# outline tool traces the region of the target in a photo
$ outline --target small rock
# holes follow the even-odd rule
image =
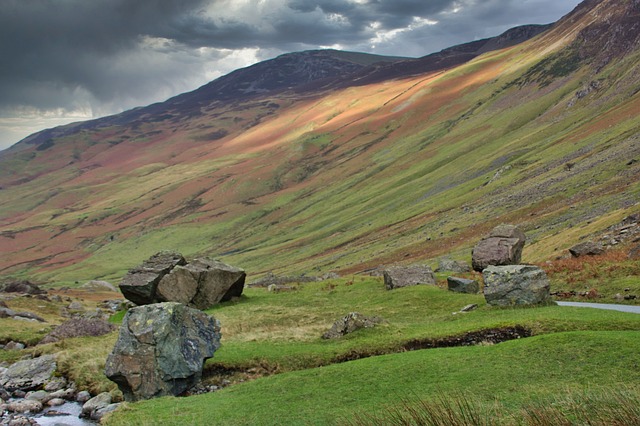
[[[635,295],[625,295],[624,298],[624,300],[634,300],[638,297]]]
[[[50,381],[45,384],[44,390],[50,392],[55,392],[64,389],[67,385],[68,384],[67,380],[63,377],[53,377]]]
[[[80,417],[88,418],[92,418],[92,416],[97,410],[102,409],[110,405],[112,400],[111,395],[107,392],[103,392],[92,398],[83,404],[82,411]]]
[[[62,297],[58,295],[54,295],[49,299],[53,302],[58,303],[62,303],[63,301]]]
[[[292,286],[283,285],[275,284],[270,284],[266,289],[270,292],[279,292],[290,291],[294,291],[296,288]]]
[[[68,305],[67,308],[68,310],[73,311],[84,311],[85,309],[84,305],[81,303],[77,301],[74,301]]]
[[[112,403],[103,408],[101,408],[92,413],[91,418],[91,420],[98,421],[98,422],[102,420],[102,419],[105,415],[118,409],[121,404],[119,403]]]
[[[24,398],[26,394],[26,392],[22,390],[18,389],[12,392],[12,397],[17,398],[17,399]]]
[[[80,391],[76,396],[76,401],[80,403],[84,403],[90,400],[91,398],[91,394],[87,391]]]
[[[640,245],[637,245],[629,251],[628,255],[629,259],[636,260],[640,260]]]
[[[60,406],[66,403],[66,402],[64,399],[60,398],[52,398],[54,399],[50,399],[46,404],[51,407],[58,406]]]
[[[8,421],[7,426],[37,426],[38,424],[36,420],[35,419],[20,415],[15,415],[17,416],[14,416]]]
[[[112,284],[106,281],[95,280],[91,280],[81,286],[81,288],[94,291],[103,291],[118,292],[118,289]]]
[[[448,277],[447,280],[448,286],[448,290],[454,292],[470,294],[474,294],[478,293],[479,289],[479,285],[477,281],[463,278],[455,277]]]
[[[330,330],[329,330],[322,335],[322,339],[333,339],[338,338],[362,328],[370,328],[384,321],[378,317],[368,317],[356,312],[352,312],[341,318],[334,323]]]
[[[2,387],[0,387],[0,400],[4,401],[8,401],[11,397],[11,395]]]
[[[50,395],[47,391],[41,390],[37,391],[33,391],[26,394],[25,399],[38,401],[44,404],[51,399]]]
[[[6,409],[11,412],[18,413],[37,413],[41,412],[43,408],[43,404],[41,402],[34,400],[25,400],[14,401],[7,404]]]
[[[478,305],[476,304],[470,304],[468,305],[467,305],[460,310],[460,312],[469,312],[474,310],[478,308]]]
[[[25,345],[23,343],[12,341],[11,341],[5,345],[4,349],[7,350],[21,350],[25,349]]]
[[[622,294],[618,293],[614,295],[613,298],[615,301],[620,302],[624,300],[624,296]]]
[[[71,401],[75,399],[75,389],[71,388],[67,388],[69,389],[63,389],[52,392],[51,395],[52,398],[58,398]],[[86,402],[89,398],[90,400],[90,395],[88,395],[86,399],[83,401],[77,401],[80,402]]]

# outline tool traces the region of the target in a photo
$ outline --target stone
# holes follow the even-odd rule
[[[448,290],[454,292],[470,294],[476,294],[479,290],[479,286],[478,282],[474,280],[456,277],[448,277],[447,280],[448,286]]]
[[[467,305],[460,310],[460,312],[469,312],[474,310],[478,308],[478,305],[476,304],[470,304],[468,305]]]
[[[50,380],[56,368],[55,356],[51,355],[44,355],[37,358],[27,360],[19,361],[11,365],[7,370],[0,378],[0,385],[6,389],[12,391],[17,389],[27,391],[38,388]]]
[[[16,312],[5,306],[6,307],[0,307],[0,318],[13,318],[16,314]]]
[[[197,259],[189,265],[193,271],[198,271],[200,278],[200,283],[197,293],[191,303],[194,306],[199,309],[205,309],[219,302],[223,302],[231,300],[232,298],[241,296],[243,291],[246,275],[244,270],[214,260],[204,259]]]
[[[179,253],[169,252],[162,252],[145,261],[142,266],[133,269],[124,277],[120,287],[125,297],[129,300],[139,305],[163,302],[176,302],[200,309],[206,309],[218,303],[240,296],[243,292],[246,274],[243,270],[212,259],[196,259],[189,264]]]
[[[66,403],[65,399],[59,398],[52,398],[45,404],[50,407],[55,407],[60,406]]]
[[[7,284],[3,287],[2,291],[6,293],[18,293],[35,295],[38,294],[46,294],[46,291],[39,288],[39,286],[29,281],[23,280],[25,281],[15,281]]]
[[[630,250],[628,254],[629,259],[636,260],[640,260],[640,245],[637,245]]]
[[[65,322],[58,326],[43,338],[38,344],[43,344],[56,342],[68,338],[91,336],[99,336],[107,334],[116,329],[116,326],[102,319],[95,319],[77,318]]]
[[[90,398],[91,400],[91,394],[87,391],[81,391],[77,393],[76,398],[76,402],[83,403],[87,402]]]
[[[11,397],[11,395],[2,387],[0,387],[0,401],[8,401]]]
[[[94,291],[103,291],[118,292],[118,289],[112,284],[106,281],[95,280],[91,280],[81,286],[81,288]]]
[[[521,260],[522,250],[526,240],[525,234],[518,228],[512,225],[500,225],[493,229],[489,235],[476,244],[472,251],[472,268],[476,271],[481,272],[488,266],[510,265],[519,264]]]
[[[108,405],[93,412],[90,418],[95,421],[100,422],[104,416],[116,410],[120,407],[121,403],[113,403]]]
[[[198,309],[206,309],[222,301],[227,301],[242,294],[246,275],[244,270],[210,259],[197,259],[184,266],[177,266],[168,274],[164,276],[157,286],[156,298],[162,302],[173,301],[189,305]]]
[[[38,401],[44,404],[50,400],[51,398],[50,393],[46,391],[42,390],[37,390],[39,391],[33,391],[29,392],[25,395],[25,399]]]
[[[75,398],[76,396],[75,389],[71,388],[66,388],[68,389],[62,389],[55,391],[51,392],[51,397],[54,398],[62,399],[71,401],[76,399]],[[90,399],[90,395],[87,391],[87,396],[85,400],[81,402],[86,402],[86,400]]]
[[[29,312],[15,312],[14,320],[15,319],[26,319],[34,321],[42,322],[46,322],[43,318],[33,313]]]
[[[126,401],[134,401],[161,396],[182,394],[200,381],[205,360],[213,356],[215,351],[220,347],[220,325],[217,320],[200,311],[175,302],[167,302],[142,306],[130,309],[123,319],[118,339],[106,362],[105,373],[109,379],[117,383]]]
[[[496,306],[529,305],[552,303],[550,293],[550,284],[545,272],[540,268],[536,266],[526,265],[509,265],[507,266],[489,266],[483,271],[484,285],[484,295],[488,304]]]
[[[124,296],[129,300],[138,305],[144,305],[156,302],[155,295],[157,286],[161,279],[167,274],[176,266],[181,265],[185,265],[186,261],[180,253],[169,251],[162,251],[152,256],[140,265],[130,270],[121,281],[119,287]]]
[[[8,403],[6,408],[9,412],[18,413],[40,413],[43,409],[43,405],[41,402],[34,400],[25,400],[13,401]]]
[[[438,260],[438,266],[435,272],[445,272],[464,273],[472,271],[470,267],[466,262],[452,259],[448,258],[442,258]]]
[[[387,290],[422,284],[435,285],[436,281],[434,274],[430,267],[426,265],[415,265],[411,266],[397,266],[388,268],[383,271],[384,282]]]
[[[92,398],[83,404],[81,412],[80,417],[87,418],[92,418],[92,414],[94,414],[97,410],[102,409],[106,407],[111,404],[112,400],[110,393],[106,392],[103,392]]]
[[[572,257],[591,256],[599,255],[604,253],[604,248],[599,244],[591,241],[587,241],[578,244],[568,249]]]
[[[378,317],[371,317],[365,316],[357,312],[352,312],[336,321],[329,330],[322,335],[322,339],[335,339],[363,328],[370,328],[384,321]]]
[[[6,350],[21,350],[25,349],[26,346],[22,343],[13,341],[11,341],[7,343],[4,348]]]
[[[83,304],[78,301],[72,301],[67,307],[68,310],[72,311],[81,312],[85,310],[85,308]]]
[[[44,387],[44,390],[48,392],[56,392],[62,390],[66,387],[68,383],[66,379],[63,377],[54,377],[46,383]]]

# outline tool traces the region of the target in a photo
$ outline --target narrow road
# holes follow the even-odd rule
[[[581,307],[593,308],[609,310],[614,310],[624,312],[635,313],[640,314],[640,306],[625,305],[613,304],[591,303],[575,302],[557,302],[558,306]]]

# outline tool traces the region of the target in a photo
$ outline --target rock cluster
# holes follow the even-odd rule
[[[427,265],[413,265],[411,266],[397,266],[386,268],[383,272],[384,281],[386,289],[390,290],[403,287],[419,285],[420,284],[435,285],[436,281],[435,276],[431,268]]]
[[[23,424],[37,424],[34,419],[27,417],[34,414],[44,412],[45,416],[63,416],[55,409],[69,402],[77,402],[81,404],[91,400],[91,395],[86,391],[77,392],[75,384],[68,382],[65,378],[53,376],[57,365],[53,355],[45,355],[37,358],[20,361],[6,368],[0,368],[0,424],[14,425]],[[108,396],[109,404],[105,406],[92,404],[83,406],[82,411],[85,416],[97,421],[105,414],[116,409],[120,404],[112,404],[109,393],[101,395],[99,399],[104,401]],[[55,424],[66,424],[64,419],[59,417],[60,421]]]
[[[501,225],[494,228],[487,237],[483,238],[474,248],[472,252],[472,266],[475,271],[482,272],[487,266],[492,265],[496,266],[501,265],[515,265],[520,263],[522,252],[526,239],[525,235],[518,227],[511,225]]]
[[[120,289],[126,298],[137,305],[144,305],[162,302],[179,302],[200,309],[206,309],[219,302],[229,300],[242,294],[246,275],[243,270],[211,259],[197,259],[189,264],[181,254],[173,252],[160,252],[129,271],[120,284]]]
[[[180,395],[198,383],[201,377],[204,362],[213,355],[220,345],[220,326],[218,321],[199,310],[174,302],[169,302],[142,306],[130,309],[124,317],[117,342],[106,362],[105,375],[119,386],[126,401],[134,401],[161,396]]]

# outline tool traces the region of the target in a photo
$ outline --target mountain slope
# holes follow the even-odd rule
[[[293,62],[310,55],[336,72],[332,75],[300,72],[294,88],[277,71],[252,85],[249,74],[237,74],[190,94],[109,118],[68,126],[31,137],[1,155],[0,273],[69,282],[97,278],[118,279],[127,268],[160,249],[173,248],[188,254],[209,254],[246,268],[252,274],[268,272],[361,271],[386,263],[424,261],[447,253],[466,258],[473,243],[494,225],[507,221],[521,225],[530,238],[524,257],[538,262],[556,255],[583,236],[606,227],[636,208],[640,191],[640,158],[638,1],[586,1],[544,33],[524,43],[485,53],[466,62],[430,67],[425,61],[422,74],[400,62],[371,65],[366,57],[351,54],[312,52],[279,59]],[[241,89],[247,96],[225,96]]]

